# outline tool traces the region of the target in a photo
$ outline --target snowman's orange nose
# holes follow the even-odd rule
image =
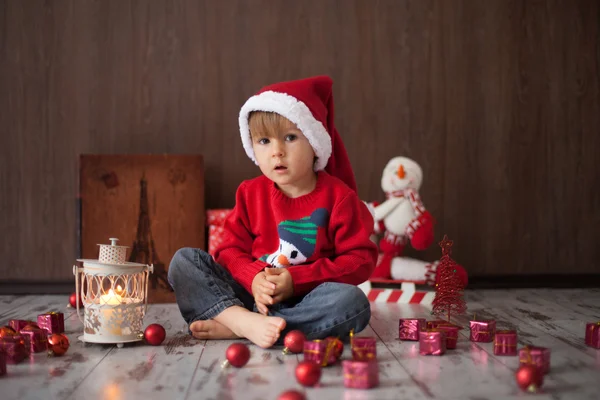
[[[279,264],[284,265],[289,265],[289,261],[287,257],[285,255],[281,254],[280,254],[277,259]]]
[[[400,164],[397,171],[397,175],[400,179],[404,179],[404,178],[406,174],[404,168],[402,164]]]

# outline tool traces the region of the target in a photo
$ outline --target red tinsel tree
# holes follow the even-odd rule
[[[432,304],[433,306],[432,313],[439,316],[446,315],[449,322],[452,315],[458,315],[466,312],[466,303],[464,299],[464,288],[462,282],[456,272],[456,262],[450,256],[453,242],[444,235],[443,239],[439,244],[442,249],[442,257],[438,265],[437,272],[439,275],[438,283],[436,285],[436,293]]]

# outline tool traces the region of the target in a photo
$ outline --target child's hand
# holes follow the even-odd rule
[[[275,283],[276,287],[272,297],[274,305],[293,296],[293,283],[292,276],[286,268],[265,268],[266,280],[271,283]]]
[[[272,296],[274,295],[276,286],[275,284],[267,281],[265,272],[260,272],[254,277],[251,288],[258,311],[262,314],[267,315],[268,311],[267,305],[271,305],[274,304],[274,300]]]

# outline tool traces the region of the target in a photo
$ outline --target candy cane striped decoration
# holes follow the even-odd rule
[[[393,303],[412,304],[431,305],[435,295],[435,291],[420,291],[416,290],[415,284],[411,282],[402,282],[401,289],[379,288],[373,288],[370,282],[367,281],[358,286],[367,296],[370,302],[381,303]]]

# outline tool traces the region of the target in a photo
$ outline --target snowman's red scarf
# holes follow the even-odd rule
[[[396,198],[403,197],[409,200],[415,213],[415,218],[408,224],[405,232],[409,239],[411,239],[416,231],[422,224],[420,220],[421,215],[426,211],[424,206],[417,191],[411,188],[402,190],[385,193],[387,198]]]

